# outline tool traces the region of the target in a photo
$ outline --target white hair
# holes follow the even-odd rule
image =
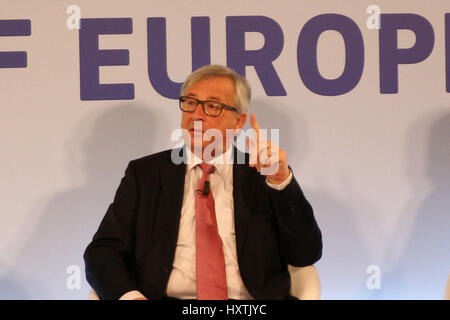
[[[193,84],[200,80],[208,78],[219,77],[225,77],[229,78],[233,81],[235,90],[234,95],[234,106],[237,110],[239,114],[246,114],[248,111],[249,104],[251,97],[251,88],[247,80],[242,76],[237,73],[233,70],[227,67],[220,65],[208,65],[198,69],[189,75],[186,79],[181,89],[181,95],[184,95],[188,87]]]

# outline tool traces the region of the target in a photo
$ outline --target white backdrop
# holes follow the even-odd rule
[[[250,108],[257,116],[263,128],[280,128],[280,144],[287,151],[288,159],[305,194],[310,201],[323,234],[324,247],[323,258],[316,264],[322,279],[323,299],[441,299],[450,269],[450,143],[450,97],[446,89],[445,13],[450,13],[450,2],[446,0],[422,1],[296,1],[234,0],[224,1],[130,1],[0,0],[0,20],[23,19],[31,21],[31,34],[27,36],[0,36],[0,51],[27,51],[27,66],[22,68],[0,68],[0,142],[0,299],[86,299],[90,288],[85,279],[82,254],[97,228],[114,194],[129,160],[172,147],[169,134],[180,125],[180,115],[176,100],[162,97],[149,82],[147,50],[147,17],[166,17],[168,74],[172,81],[181,82],[191,71],[191,17],[209,17],[211,34],[211,63],[227,64],[226,16],[265,16],[277,22],[284,36],[283,50],[273,65],[286,91],[287,96],[267,96],[254,67],[247,67],[247,76],[253,88],[253,98]],[[326,96],[311,92],[301,80],[297,64],[297,42],[303,26],[313,17],[327,13],[341,14],[353,20],[360,29],[364,42],[364,68],[361,79],[354,89],[342,95]],[[100,67],[100,83],[134,83],[134,99],[90,101],[80,99],[80,63],[79,30],[70,30],[65,23],[71,15],[65,11],[69,5],[78,5],[82,18],[132,18],[132,34],[100,35],[99,49],[129,49],[129,65]],[[399,65],[398,94],[380,94],[379,30],[368,29],[366,22],[370,15],[365,11],[369,5],[378,5],[383,13],[415,13],[427,19],[434,31],[434,48],[428,58],[418,64]],[[337,31],[326,31],[321,35],[317,50],[319,69],[323,77],[333,79],[341,76],[345,62],[345,45]],[[245,50],[257,50],[264,46],[264,36],[259,33],[246,33]],[[415,34],[402,29],[398,34],[398,48],[411,48],[415,42]]]

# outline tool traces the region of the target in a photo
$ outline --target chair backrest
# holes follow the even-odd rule
[[[290,294],[296,297],[301,300],[319,300],[321,293],[321,287],[319,275],[317,270],[314,265],[303,267],[287,266],[291,276],[291,287]],[[94,290],[91,290],[88,300],[100,300],[99,296],[98,296]],[[449,291],[449,288],[446,289]]]
[[[303,267],[295,267],[289,265],[288,267],[291,277],[291,287],[290,294],[296,297],[301,300],[319,300],[321,295],[321,285],[319,275],[317,270],[314,265]]]

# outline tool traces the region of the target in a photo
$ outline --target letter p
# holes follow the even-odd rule
[[[432,51],[434,46],[434,32],[432,26],[424,17],[414,14],[381,14],[381,28],[379,32],[380,75],[380,92],[385,94],[398,92],[398,64],[412,64],[420,62],[426,59]],[[412,31],[416,37],[416,41],[413,47],[405,49],[398,49],[397,32],[401,29],[406,29]]]

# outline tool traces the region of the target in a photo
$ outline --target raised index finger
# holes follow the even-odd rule
[[[260,128],[258,122],[257,122],[255,114],[252,113],[251,116],[251,124],[252,128],[256,131],[255,132],[257,143],[257,148],[259,151],[260,135]]]
[[[256,133],[259,133],[259,129],[260,129],[258,122],[257,122],[255,114],[252,113],[251,116],[251,125],[253,129],[256,129],[254,130],[258,132]]]

